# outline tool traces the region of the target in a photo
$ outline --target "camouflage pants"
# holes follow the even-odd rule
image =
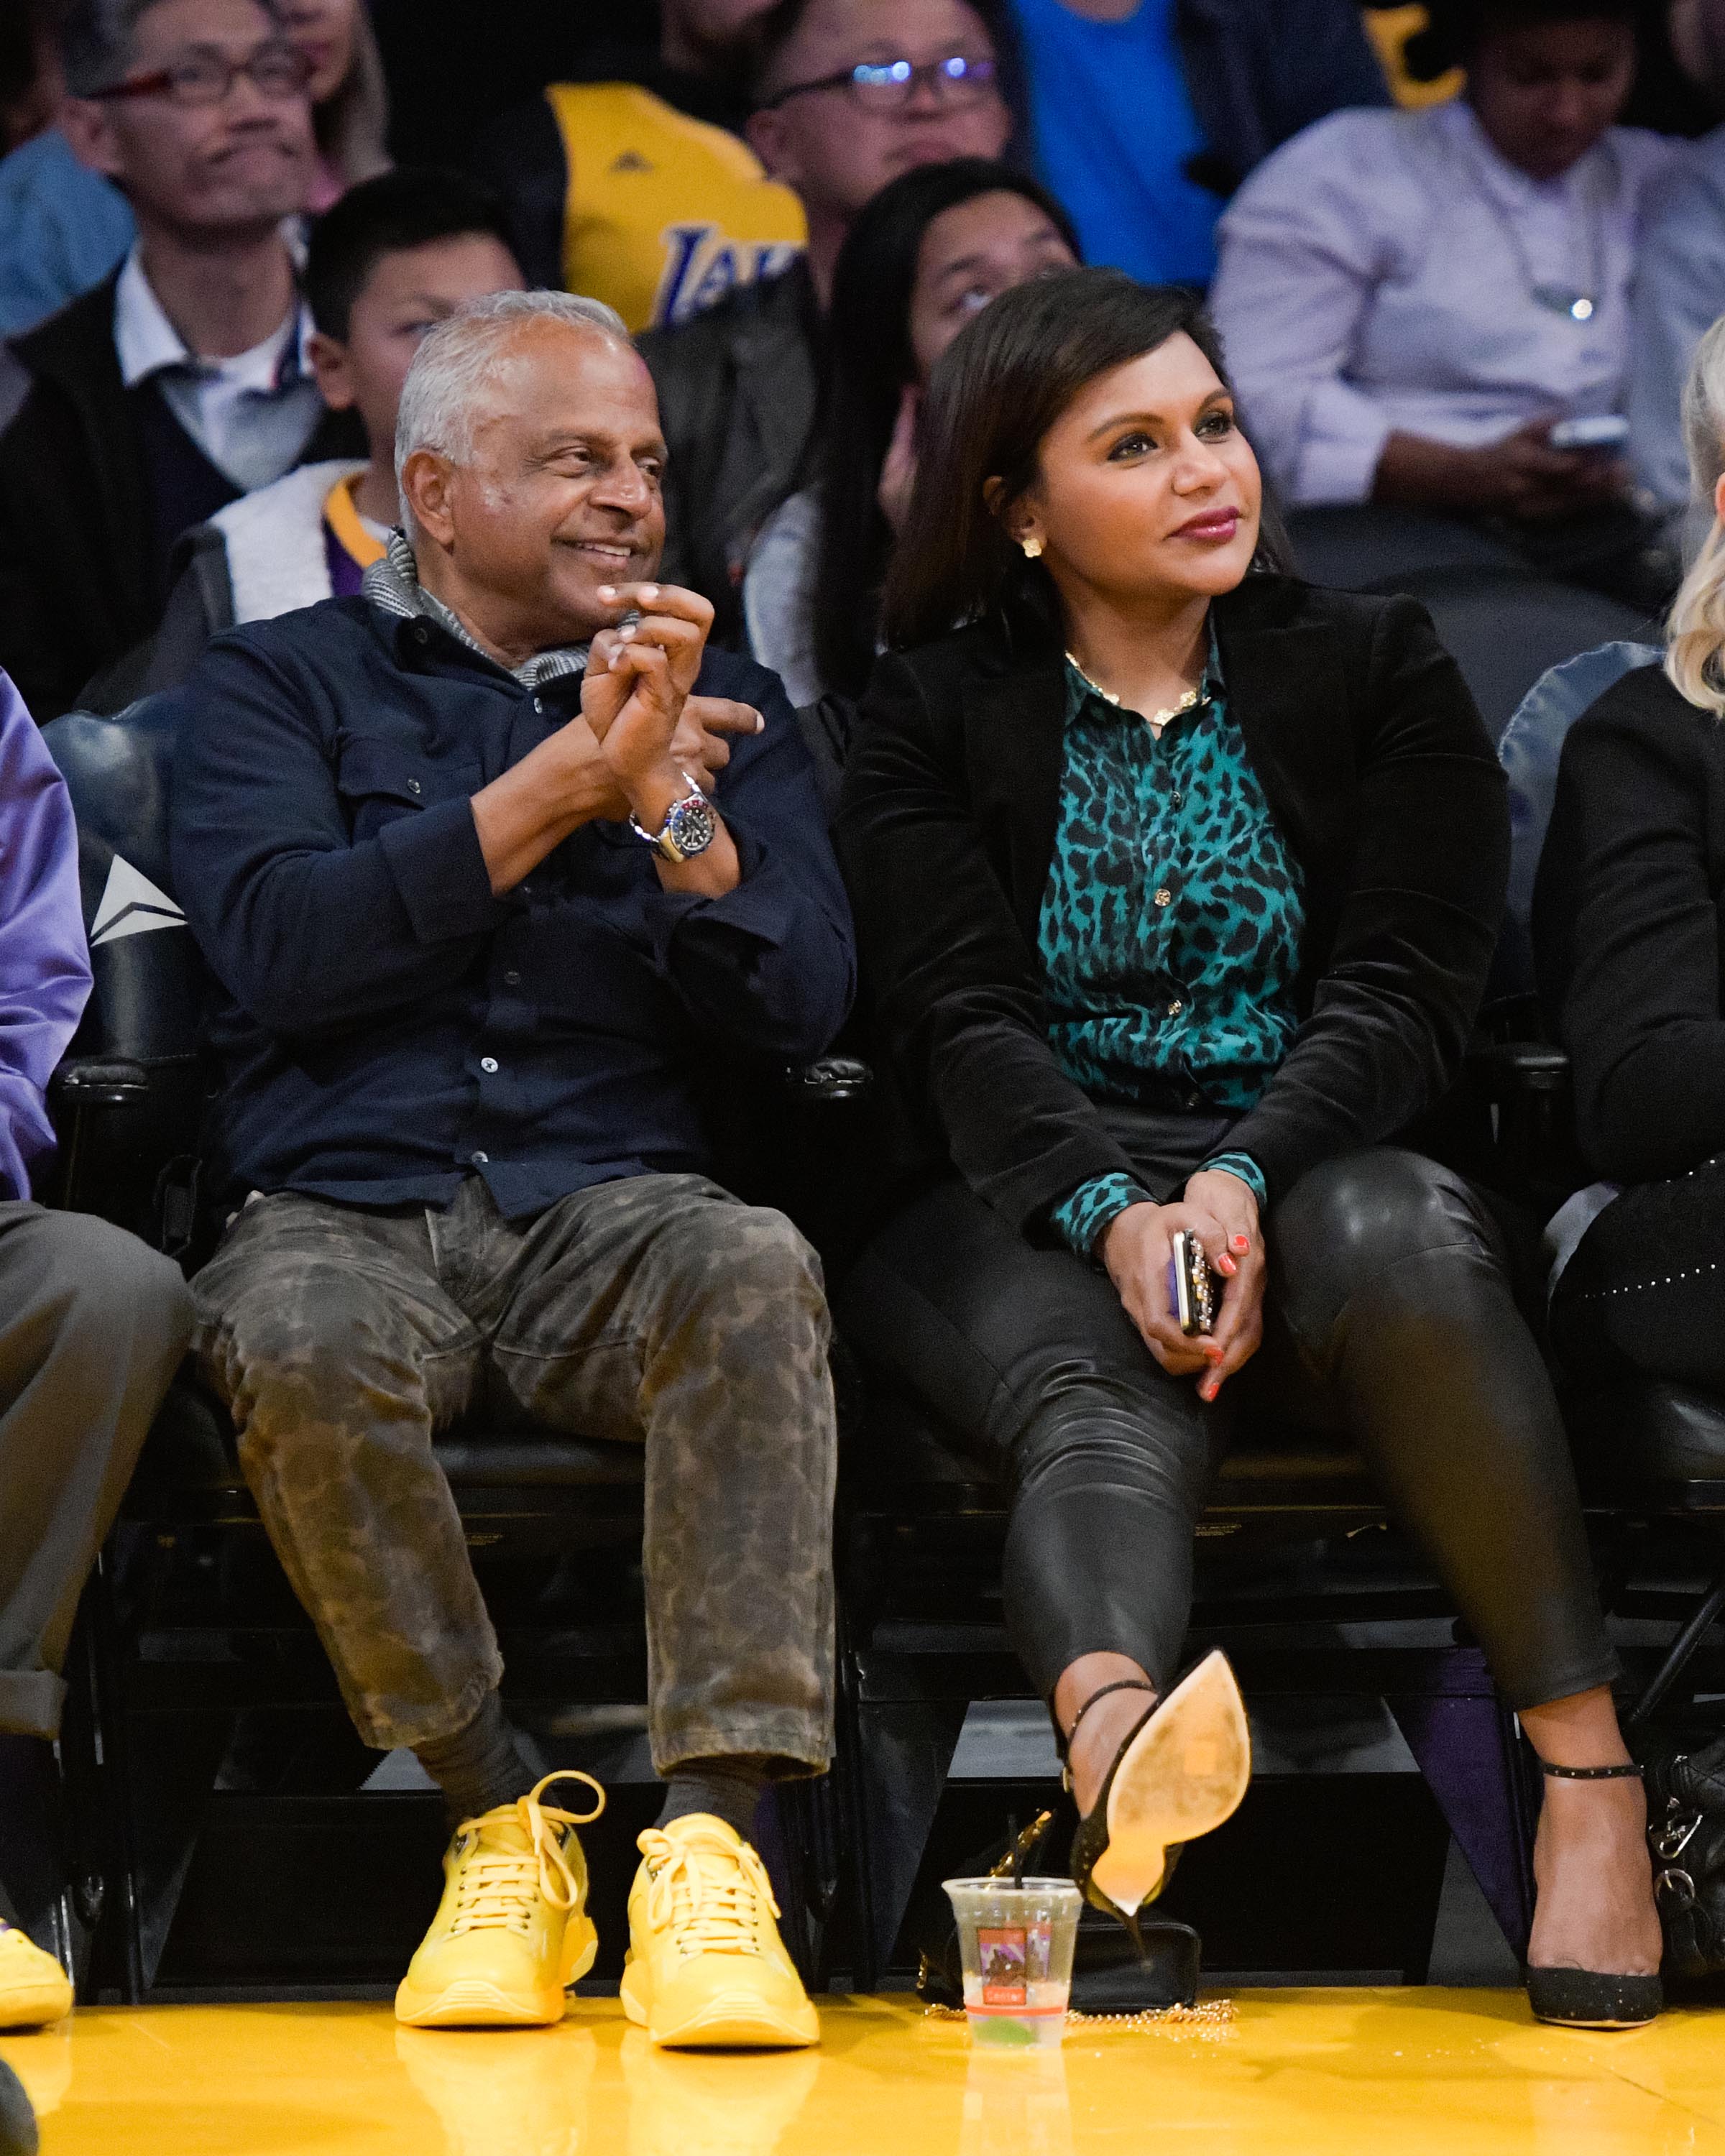
[[[501,1677],[501,1661],[432,1435],[465,1414],[644,1445],[650,1743],[660,1774],[699,1757],[754,1753],[818,1772],[830,1758],[834,1625],[830,1541],[836,1441],[819,1261],[788,1221],[694,1175],[655,1174],[610,1182],[571,1194],[525,1224],[503,1219],[480,1178],[469,1177],[449,1209],[371,1211],[284,1193],[249,1204],[193,1286],[204,1373],[233,1409],[242,1464],[275,1546],[328,1652],[360,1735],[379,1749],[435,1741],[464,1727]]]

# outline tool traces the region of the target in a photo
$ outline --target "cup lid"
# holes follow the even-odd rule
[[[1078,1887],[1069,1878],[1063,1876],[1027,1875],[1016,1885],[1010,1876],[999,1878],[989,1876],[953,1878],[942,1881],[944,1891],[1010,1895],[1024,1892],[1042,1898],[1081,1898]]]

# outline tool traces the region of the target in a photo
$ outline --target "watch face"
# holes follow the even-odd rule
[[[688,857],[705,851],[716,837],[716,826],[713,811],[705,798],[696,796],[675,803],[666,819],[665,833],[682,856]]]

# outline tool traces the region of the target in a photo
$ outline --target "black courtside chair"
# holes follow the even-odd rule
[[[187,1366],[157,1420],[85,1609],[68,1772],[80,1825],[80,1909],[96,1933],[85,1994],[122,1999],[372,1988],[398,1974],[434,1903],[442,1824],[428,1794],[356,1794],[379,1763],[346,1724],[326,1661],[275,1559],[237,1462],[230,1421]],[[208,1081],[198,1045],[204,969],[175,896],[167,824],[177,698],[146,698],[113,718],[73,712],[44,728],[74,802],[95,988],[86,1017],[52,1089],[62,1149],[57,1203],[110,1217],[193,1267],[220,1231],[198,1187],[198,1142]],[[438,1441],[506,1654],[507,1697],[551,1763],[606,1767],[634,1747],[634,1783],[613,1779],[607,1818],[591,1831],[603,1977],[620,1958],[633,1834],[651,1819],[655,1792],[639,1767],[646,1675],[639,1571],[643,1466],[640,1447],[469,1424]],[[783,1790],[761,1833],[793,1952],[810,1967],[837,1858],[821,1789]],[[832,1063],[772,1075],[768,1178],[781,1198],[809,1129],[861,1082],[854,1067]]]

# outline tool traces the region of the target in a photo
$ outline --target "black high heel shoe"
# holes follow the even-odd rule
[[[1656,2018],[1664,2003],[1661,1976],[1602,1973],[1564,1968],[1542,1968],[1528,1964],[1524,1973],[1532,2011],[1538,2020],[1557,2025],[1598,2030],[1629,2029],[1647,2025]],[[1643,1768],[1634,1763],[1581,1768],[1562,1767],[1539,1761],[1543,1774],[1551,1779],[1587,1781],[1641,1779]]]
[[[1163,1891],[1183,1845],[1223,1824],[1240,1805],[1250,1777],[1250,1740],[1243,1702],[1226,1657],[1218,1649],[1202,1659],[1135,1725],[1117,1751],[1091,1810],[1082,1817],[1072,1845],[1071,1875],[1087,1901],[1136,1932],[1137,1911]],[[1106,1693],[1126,1689],[1154,1691],[1147,1682],[1128,1680],[1101,1687],[1084,1702],[1060,1748],[1064,1763],[1085,1712]]]

